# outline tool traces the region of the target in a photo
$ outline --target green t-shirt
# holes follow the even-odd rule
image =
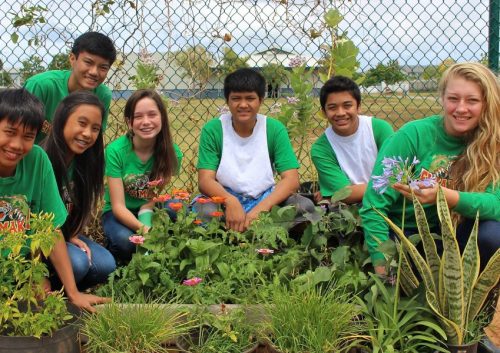
[[[58,188],[50,160],[44,151],[39,146],[34,145],[32,149],[18,164],[14,175],[10,177],[0,177],[0,228],[3,230],[10,230],[14,231],[29,230],[29,221],[30,213],[36,214],[41,212],[54,213],[53,225],[57,228],[63,225],[66,219],[67,215],[66,209],[59,195]]]
[[[65,97],[69,95],[68,86],[68,81],[71,74],[71,70],[51,70],[36,75],[30,78],[25,82],[24,87],[30,92],[39,98],[45,106],[45,121],[43,126],[36,138],[35,142],[40,143],[50,131],[54,114],[58,105]],[[103,104],[105,108],[105,113],[103,118],[102,127],[103,131],[105,130],[112,96],[111,90],[106,86],[101,84],[92,91],[99,99]]]
[[[318,173],[318,179],[321,193],[323,197],[330,197],[337,191],[352,184],[347,174],[342,169],[337,159],[336,154],[327,138],[326,133],[323,133],[314,143],[311,148],[311,157]],[[392,126],[386,121],[373,117],[371,120],[373,134],[378,151],[386,139],[393,134]]]
[[[421,162],[415,166],[415,175],[422,179],[434,176],[445,187],[449,180],[449,170],[452,163],[464,149],[466,144],[462,139],[446,134],[442,116],[432,116],[427,118],[407,123],[384,143],[378,155],[372,175],[382,175],[383,169],[381,162],[385,157],[400,157],[411,160],[415,157]],[[372,208],[372,206],[387,216],[397,225],[401,225],[404,196],[390,187],[383,194],[379,194],[373,189],[371,179],[363,199],[363,206],[360,212],[365,236],[365,240],[373,260],[383,259],[383,255],[377,251],[378,244],[388,239],[388,225]],[[474,218],[478,210],[482,219],[500,221],[500,185],[495,188],[491,186],[484,192],[459,192],[459,201],[454,210],[463,216],[469,218]],[[405,229],[417,228],[412,202],[407,201],[405,213]],[[435,205],[423,205],[425,210],[428,223],[431,228],[440,225]]]
[[[274,119],[267,117],[266,122],[266,129],[268,150],[271,163],[274,169],[279,173],[292,169],[298,169],[299,165],[291,144],[287,131],[282,123]],[[197,168],[217,171],[222,155],[223,137],[221,121],[218,117],[206,123],[202,129],[199,146],[199,152]]]
[[[105,177],[122,178],[125,194],[125,204],[128,210],[135,212],[150,199],[154,197],[153,190],[147,185],[154,162],[154,156],[144,163],[138,157],[134,151],[131,140],[125,135],[119,138],[107,146],[105,152],[105,159],[106,163],[105,172]],[[103,209],[103,213],[111,210],[111,202],[109,193],[109,189],[106,185],[105,192],[105,204]],[[177,158],[179,172],[182,159],[182,154],[178,146],[175,144],[173,145]]]

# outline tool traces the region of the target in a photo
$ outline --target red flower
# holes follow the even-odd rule
[[[184,280],[182,284],[186,286],[195,286],[202,282],[202,279],[198,277],[192,277],[194,278]]]
[[[133,235],[129,237],[129,241],[133,243],[133,244],[140,245],[144,243],[145,238],[143,236],[137,235]]]
[[[225,214],[221,211],[213,211],[215,212],[211,212],[210,215],[210,216],[215,217],[220,217],[224,215]]]
[[[201,225],[203,222],[203,221],[199,219],[195,219],[193,222],[193,224],[197,225]]]
[[[259,254],[266,255],[273,254],[274,252],[274,250],[265,248],[259,248],[261,249],[256,249],[256,250]]]
[[[169,207],[174,211],[176,212],[182,209],[183,207],[183,203],[179,202],[175,202],[171,203],[167,206]]]
[[[218,196],[214,196],[211,198],[214,203],[219,204],[224,204],[226,199],[225,197]]]
[[[162,202],[162,203],[166,201],[171,199],[171,196],[169,194],[166,194],[162,195],[158,195],[157,197],[153,198],[153,201],[156,202]]]
[[[210,203],[213,201],[210,199],[201,197],[197,199],[196,202],[197,202],[201,204],[205,204]]]

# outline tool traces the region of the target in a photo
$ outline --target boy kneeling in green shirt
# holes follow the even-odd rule
[[[51,163],[46,154],[40,147],[34,144],[35,138],[43,123],[44,119],[42,103],[34,96],[24,89],[0,91],[0,228],[16,231],[27,229],[30,213],[52,213],[54,217],[53,223],[55,228],[60,228],[65,222],[67,215],[66,208],[60,197]],[[107,299],[79,292],[76,286],[64,239],[61,234],[49,258],[63,285],[69,300],[77,306],[90,311],[94,311],[92,305],[105,302]],[[47,280],[44,285],[48,291],[50,286]]]

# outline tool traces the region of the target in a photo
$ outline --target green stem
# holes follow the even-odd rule
[[[402,262],[404,247],[403,243],[401,243],[398,261],[398,265],[396,277],[396,282],[395,297],[393,311],[393,318],[397,318],[397,311],[399,299],[400,291],[400,279]],[[402,231],[404,235],[405,212],[406,204],[406,198],[403,199],[402,221]]]

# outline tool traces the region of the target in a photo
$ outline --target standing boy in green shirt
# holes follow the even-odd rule
[[[341,76],[334,76],[325,83],[320,92],[320,101],[322,112],[329,122],[330,126],[325,131],[314,143],[311,150],[311,158],[318,172],[321,198],[329,198],[337,191],[345,187],[350,188],[352,194],[342,201],[348,203],[360,203],[363,197],[368,182],[379,150],[385,140],[394,133],[390,124],[383,120],[368,116],[360,115],[361,93],[357,84],[351,79]]]
[[[61,100],[72,92],[79,90],[87,90],[96,94],[105,107],[105,114],[103,118],[102,128],[105,129],[112,95],[111,90],[103,84],[112,65],[116,59],[116,50],[110,38],[98,32],[87,32],[78,37],[75,41],[70,54],[69,59],[72,70],[51,70],[36,75],[28,79],[25,83],[25,88],[41,100],[45,108],[45,120],[41,129],[36,138],[35,142],[40,143],[50,130],[54,113]]]
[[[30,213],[50,213],[54,215],[53,226],[59,229],[64,223],[67,216],[66,208],[59,195],[58,189],[50,160],[41,147],[34,145],[35,137],[43,123],[43,106],[37,98],[24,89],[0,91],[0,228],[4,230],[20,231],[28,229]],[[92,305],[104,302],[107,299],[79,292],[76,285],[64,238],[61,233],[49,258],[63,285],[69,300],[79,307],[94,312]]]

